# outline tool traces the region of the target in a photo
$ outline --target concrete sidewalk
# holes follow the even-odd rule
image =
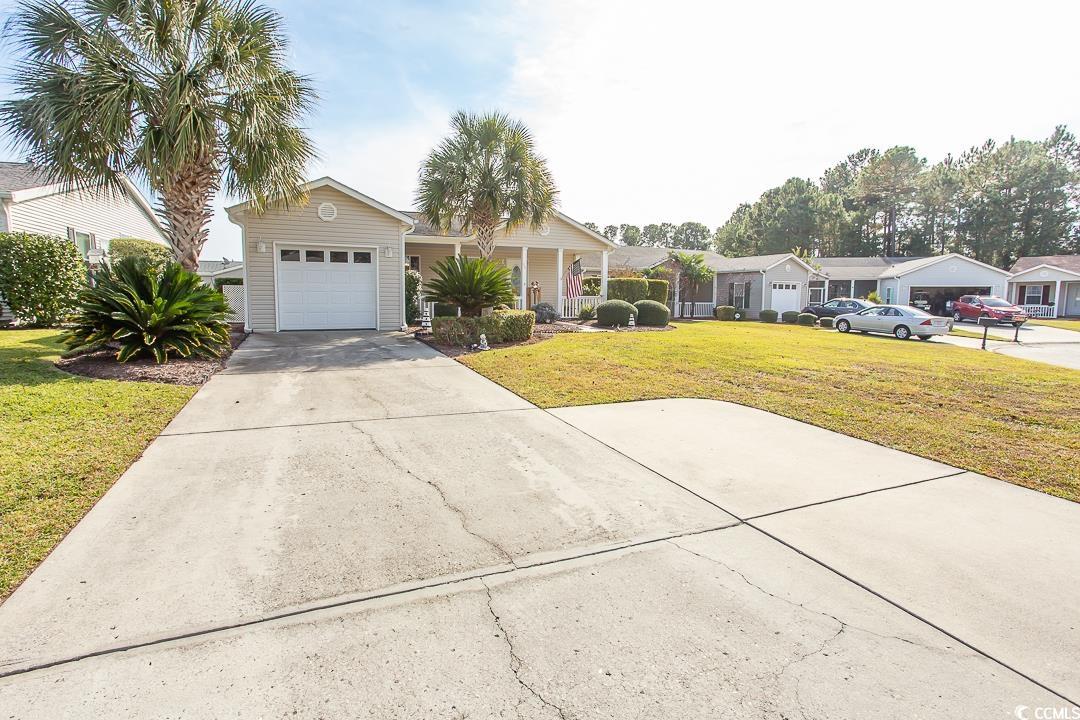
[[[1011,717],[1016,706],[1060,708],[1079,695],[1080,640],[1068,588],[1080,558],[1080,509],[1076,505],[755,410],[710,401],[672,400],[543,411],[418,343],[394,334],[296,333],[252,337],[29,579],[0,609],[0,708],[4,717],[516,717],[589,718],[628,717]]]
[[[1080,333],[1049,326],[1025,324],[1020,328],[1018,342],[1013,341],[1017,334],[1015,328],[1006,326],[990,327],[988,331],[987,351],[1033,361],[1056,365],[1072,369],[1080,369]],[[981,349],[982,341],[978,339],[949,335],[936,337],[934,341],[975,349]],[[969,323],[962,323],[955,326],[959,329],[981,334],[983,328]]]

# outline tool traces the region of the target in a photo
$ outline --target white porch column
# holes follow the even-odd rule
[[[824,282],[824,287],[822,299],[823,304],[829,300],[829,280],[826,278]]]
[[[680,298],[680,276],[677,268],[673,276],[674,288],[674,308],[673,317],[682,317]]]
[[[853,280],[851,281],[850,282],[850,292],[848,296],[850,298],[854,298],[855,296],[855,290],[854,292],[855,285],[855,281]]]
[[[455,258],[460,256],[461,247],[460,243],[455,243],[453,247],[454,247],[454,256]]]
[[[715,311],[715,309],[717,302],[717,275],[718,274],[714,273],[712,287],[712,303]]]
[[[521,271],[520,275],[521,279],[520,298],[520,309],[525,310],[529,309],[528,306],[528,248],[522,245],[521,252]]]
[[[557,296],[556,309],[560,319],[562,318],[564,305],[564,274],[565,270],[563,266],[564,258],[564,253],[563,248],[559,247],[557,251],[556,267],[557,273]]]
[[[1055,284],[1053,298],[1054,305],[1051,309],[1051,318],[1056,318],[1058,315],[1060,302],[1063,298],[1060,298],[1060,286],[1061,282],[1060,279],[1055,280]]]
[[[609,262],[609,251],[602,251],[601,262],[601,273],[600,294],[601,302],[606,302],[608,298],[608,284]]]

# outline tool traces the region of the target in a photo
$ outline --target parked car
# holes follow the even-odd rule
[[[913,335],[921,340],[927,340],[934,335],[945,335],[951,330],[953,323],[952,319],[933,316],[918,308],[898,305],[881,305],[865,309],[859,312],[841,315],[836,319],[835,326],[838,331],[844,333],[854,330],[864,332],[889,333],[902,340],[908,339]]]
[[[1023,309],[1001,298],[994,296],[985,296],[965,295],[953,302],[952,309],[953,321],[960,322],[967,320],[977,322],[980,317],[989,317],[996,320],[1000,323],[1012,324],[1016,326],[1022,325],[1028,318]]]
[[[819,305],[813,305],[803,308],[802,312],[807,313],[811,313],[819,318],[824,317],[834,317],[844,314],[857,312],[874,306],[874,304],[862,299],[840,298],[836,298]]]

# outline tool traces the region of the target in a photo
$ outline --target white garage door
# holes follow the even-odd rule
[[[800,287],[798,283],[778,282],[772,283],[772,300],[771,298],[772,309],[780,313],[788,311],[798,311],[802,309]]]
[[[336,329],[367,329],[376,327],[377,283],[377,252],[375,248],[298,245],[294,246],[279,246],[275,249],[277,270],[278,326],[280,330]]]

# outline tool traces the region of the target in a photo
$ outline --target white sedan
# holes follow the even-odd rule
[[[888,333],[902,340],[907,340],[913,335],[922,340],[927,340],[933,335],[944,335],[950,332],[953,322],[950,318],[938,317],[931,315],[916,307],[896,305],[878,305],[858,312],[840,315],[835,319],[835,327],[839,332],[846,333],[852,330],[863,332]]]

